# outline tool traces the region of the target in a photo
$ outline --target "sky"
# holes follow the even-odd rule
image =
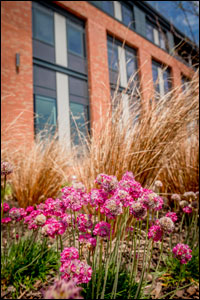
[[[195,39],[195,43],[199,46],[199,17],[194,15],[195,14],[187,13],[187,17],[190,24],[191,29],[193,33],[193,37],[192,35],[185,17],[184,14],[181,9],[176,7],[176,2],[178,2],[178,1],[144,1],[146,2],[152,6],[162,15],[167,19],[172,22],[173,25],[192,40],[193,42]],[[186,8],[190,8],[190,4],[187,3],[190,1],[180,1],[179,2],[183,2],[183,4]],[[192,1],[194,2],[198,5],[199,5],[199,1]]]

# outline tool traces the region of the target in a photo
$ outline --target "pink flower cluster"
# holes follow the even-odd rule
[[[92,268],[85,262],[79,260],[78,257],[79,259],[78,249],[74,248],[75,247],[71,247],[69,248],[65,248],[61,254],[61,263],[60,272],[64,274],[60,277],[68,281],[72,279],[76,281],[77,284],[86,283],[87,283],[91,280],[92,272]]]
[[[96,183],[104,190],[110,193],[114,191],[117,187],[118,186],[118,182],[116,177],[111,175],[111,176],[104,174],[99,174],[96,179],[95,182]]]
[[[6,213],[10,208],[9,204],[8,204],[4,202],[3,205],[3,212]],[[2,209],[2,203],[1,205],[1,211]]]
[[[148,233],[148,237],[149,239],[152,238],[154,242],[157,242],[162,240],[163,232],[160,226],[158,225],[155,225],[151,226]]]
[[[188,206],[184,207],[183,206],[183,211],[188,214],[192,213],[192,208]]]
[[[87,232],[87,230],[92,228],[93,224],[91,217],[92,219],[92,215],[80,214],[79,214],[77,218],[77,222],[78,228],[81,232]]]
[[[192,256],[192,254],[191,256],[192,251],[187,244],[179,244],[181,243],[178,244],[174,247],[172,251],[175,257],[179,260],[181,264],[187,264],[187,262],[191,260]]]
[[[79,242],[82,243],[83,243],[89,246],[90,247],[96,247],[96,238],[94,238],[90,235],[92,234],[87,233],[83,235],[79,235]]]
[[[27,214],[25,210],[22,208],[18,208],[12,207],[14,208],[11,208],[9,212],[9,216],[12,220],[19,221],[23,219],[26,215]]]
[[[176,213],[174,212],[168,212],[166,215],[166,217],[168,217],[174,222],[176,222],[178,218],[177,217]]]
[[[106,215],[109,219],[113,219],[117,216],[121,214],[122,214],[123,210],[122,209],[122,204],[119,199],[117,199],[113,196],[105,201],[105,203],[101,206],[100,211],[102,213]]]
[[[110,237],[110,233],[111,225],[109,223],[102,221],[98,223],[97,223],[94,228],[93,233],[95,235],[99,235],[101,237]]]
[[[77,287],[76,284],[77,283],[73,280],[68,281],[64,279],[60,280],[56,280],[52,286],[46,291],[44,293],[44,299],[82,299],[84,298],[80,295],[80,291],[83,289],[81,287]]]
[[[42,228],[42,234],[45,236],[50,236],[51,238],[55,238],[56,235],[62,235],[65,231],[66,229],[62,222],[57,220],[54,218],[50,218],[49,217]]]
[[[82,189],[77,189],[73,187],[64,187],[62,190],[63,196],[62,194],[62,198],[65,209],[70,209],[73,211],[79,211],[82,207],[83,205],[87,205],[89,201],[89,197],[87,193],[82,192]]]
[[[143,194],[141,198],[141,200],[145,208],[146,207],[148,209],[152,209],[156,211],[161,210],[163,205],[163,199],[151,190],[143,188]]]

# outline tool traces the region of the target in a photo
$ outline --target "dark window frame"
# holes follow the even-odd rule
[[[129,28],[134,30],[135,28],[135,21],[134,8],[132,7],[127,3],[120,1],[121,5],[121,11],[122,19],[122,23]],[[132,20],[130,26],[125,23],[124,20],[124,13],[125,13],[124,9],[126,9],[130,11],[132,15]]]
[[[52,14],[47,10],[46,11],[42,8],[39,6],[35,6],[37,7],[32,6],[32,39],[36,40],[49,46],[50,46],[55,49],[55,28],[54,19],[54,15]],[[43,40],[35,36],[35,31],[34,22],[36,23],[35,19],[35,15],[36,11],[40,11],[39,12],[47,15],[52,17],[53,25],[53,42],[51,43]]]
[[[55,130],[54,135],[58,127],[58,116],[57,101],[57,97],[53,98],[48,96],[40,95],[39,93],[35,93],[35,92],[34,90],[33,96],[34,104],[33,102],[34,106],[34,138],[36,139],[39,134],[40,136],[40,132],[42,131],[37,132],[36,116],[37,112],[36,111],[36,97],[38,96],[43,97],[50,98],[55,100],[56,118],[56,125],[49,126],[49,127],[53,127],[55,126]]]

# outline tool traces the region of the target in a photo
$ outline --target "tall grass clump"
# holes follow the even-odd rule
[[[23,145],[18,147],[17,151],[4,148],[1,155],[14,166],[14,172],[12,175],[11,180],[12,192],[14,197],[18,202],[21,207],[26,207],[29,205],[37,204],[49,197],[56,197],[63,183],[67,182],[68,171],[71,167],[70,162],[70,154],[67,149],[68,148],[59,141],[56,135],[53,137],[46,137],[46,139],[37,139],[30,148]]]
[[[93,181],[99,173],[113,174],[119,178],[127,170],[131,170],[134,174],[137,180],[144,186],[152,184],[157,178],[162,169],[167,165],[173,163],[173,157],[177,162],[177,157],[174,158],[174,149],[179,147],[180,143],[184,140],[188,139],[188,124],[195,120],[197,121],[199,117],[198,71],[196,73],[184,92],[180,86],[173,89],[167,94],[158,100],[154,100],[150,103],[145,103],[145,99],[141,100],[135,97],[135,90],[126,88],[131,91],[128,96],[129,114],[124,114],[124,105],[126,96],[122,93],[116,91],[114,95],[112,109],[109,105],[107,115],[99,122],[104,125],[100,127],[98,136],[94,135],[89,139],[87,151],[84,152],[80,160],[74,160],[73,169],[78,178],[90,189]],[[195,160],[192,167],[197,168],[197,160]],[[184,181],[180,178],[180,182]],[[169,183],[171,185],[171,178]]]
[[[196,192],[199,190],[199,142],[198,137],[193,135],[190,139],[182,141],[175,146],[174,151],[174,155],[169,159],[167,161],[166,165],[164,165],[159,177],[167,188],[166,192],[170,194],[172,193],[183,194],[187,191],[191,191]]]

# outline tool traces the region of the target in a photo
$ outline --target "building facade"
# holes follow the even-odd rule
[[[54,1],[50,2],[40,1],[1,1],[2,21],[2,83],[1,87],[2,99],[1,103],[2,113],[2,141],[12,140],[14,146],[25,142],[31,144],[34,140],[35,135],[45,128],[53,134],[57,128],[60,139],[64,139],[69,146],[73,143],[79,145],[79,137],[77,133],[77,127],[83,136],[93,129],[94,134],[98,134],[100,118],[105,115],[111,102],[111,96],[117,85],[121,91],[126,88],[128,82],[132,75],[137,73],[133,81],[140,86],[141,101],[148,106],[149,101],[155,93],[162,96],[172,88],[181,85],[192,77],[194,70],[193,66],[198,59],[195,50],[189,41],[183,44],[182,49],[175,50],[176,45],[180,44],[183,37],[177,29],[172,31],[169,22],[161,16],[143,1]],[[190,57],[182,55],[186,52],[190,53]],[[135,97],[132,101],[138,101]]]

